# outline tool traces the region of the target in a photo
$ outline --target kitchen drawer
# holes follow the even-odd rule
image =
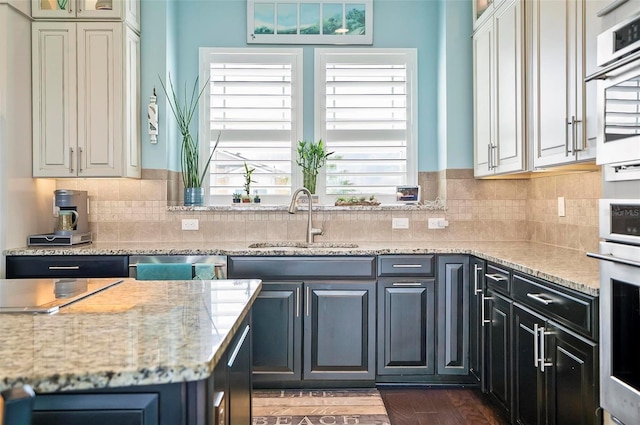
[[[510,269],[500,267],[493,264],[487,264],[486,268],[485,279],[486,286],[504,294],[509,295],[511,284],[511,273]]]
[[[549,318],[593,339],[597,340],[596,320],[598,320],[597,299],[581,293],[564,288],[549,282],[515,273],[513,277],[512,299],[544,315]]]
[[[286,257],[248,256],[233,256],[228,258],[227,270],[229,278],[258,278],[265,281],[274,280],[297,280],[342,279],[346,280],[353,279],[375,279],[375,256],[312,256],[308,257],[302,256]]]
[[[378,257],[378,276],[435,276],[435,255],[383,255]]]
[[[68,278],[123,277],[128,277],[128,256],[109,256],[105,255],[73,256],[6,256],[6,278]]]

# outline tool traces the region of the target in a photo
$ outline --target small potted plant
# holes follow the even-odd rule
[[[243,202],[251,202],[250,192],[251,190],[251,183],[257,183],[256,181],[252,179],[252,174],[255,170],[255,168],[249,168],[246,162],[244,162],[245,173],[243,174],[245,179],[244,189],[245,193],[245,195],[243,195]],[[247,200],[244,199],[246,198]]]
[[[309,141],[299,141],[297,151],[297,164],[302,168],[303,176],[303,186],[309,190],[312,194],[316,194],[316,183],[318,174],[321,167],[325,165],[327,157],[333,154],[333,152],[326,152],[325,148],[321,139],[317,142]]]
[[[242,197],[240,192],[234,192],[232,196],[233,196],[233,200],[232,198],[233,203],[240,203],[241,201],[241,197]]]
[[[256,192],[254,192],[254,196],[253,201],[255,203],[260,203],[261,201],[261,199],[258,193]]]

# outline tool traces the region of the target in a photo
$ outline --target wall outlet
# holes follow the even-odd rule
[[[182,219],[182,230],[194,230],[194,231],[199,229],[199,220],[197,219]]]
[[[409,229],[409,219],[407,218],[392,218],[392,229]]]
[[[443,218],[429,218],[428,221],[428,228],[431,229],[442,229],[446,228],[449,224],[449,222]]]
[[[566,216],[565,205],[565,198],[563,197],[558,197],[558,215],[559,217],[563,217]]]

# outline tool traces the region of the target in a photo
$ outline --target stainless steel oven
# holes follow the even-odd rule
[[[605,240],[600,243],[599,254],[587,254],[600,260],[600,399],[602,407],[612,415],[617,422],[628,425],[637,424],[640,419],[640,200],[624,199],[601,199],[600,204],[600,237]]]
[[[633,180],[640,180],[640,14],[636,14],[611,27],[599,35],[597,41],[597,59],[600,70],[586,80],[598,79],[598,129],[596,163],[604,165],[604,175],[606,181]]]

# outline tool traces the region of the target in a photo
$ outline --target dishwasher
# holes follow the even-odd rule
[[[161,280],[184,279],[226,279],[227,258],[223,255],[135,255],[129,257],[129,263],[128,268],[130,277],[142,280]],[[143,277],[143,271],[148,274]]]

